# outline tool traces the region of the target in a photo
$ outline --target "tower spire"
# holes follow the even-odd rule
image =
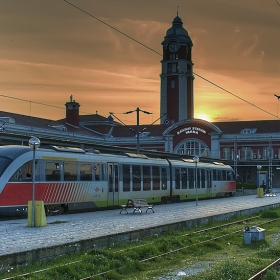
[[[179,13],[179,6],[177,6],[177,17]]]

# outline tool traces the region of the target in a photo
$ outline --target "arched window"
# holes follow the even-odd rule
[[[182,142],[181,142],[175,147],[174,152],[180,154],[196,156],[205,157],[210,157],[210,150],[207,145],[203,142],[199,140],[195,139],[189,139]]]

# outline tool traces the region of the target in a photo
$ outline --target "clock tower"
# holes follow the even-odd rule
[[[160,111],[161,115],[166,114],[166,116],[161,119],[161,123],[175,123],[179,121],[194,118],[193,91],[193,82],[194,78],[193,73],[193,65],[191,57],[192,48],[193,44],[187,32],[183,27],[183,23],[177,12],[177,14],[172,23],[172,27],[168,29],[162,43],[163,47],[163,58],[161,62],[162,66],[161,81]]]

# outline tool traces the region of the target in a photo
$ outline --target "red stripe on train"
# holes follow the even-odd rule
[[[61,203],[72,202],[89,201],[93,199],[94,193],[101,191],[96,188],[91,187],[91,183],[85,182],[86,183],[75,182],[71,182],[59,183],[53,182],[55,183],[35,183],[35,200],[42,200],[46,203]],[[26,205],[28,201],[32,200],[32,189],[33,187],[32,182],[22,183],[8,183],[3,190],[0,196],[0,206],[19,205]],[[83,192],[83,196],[79,195]]]

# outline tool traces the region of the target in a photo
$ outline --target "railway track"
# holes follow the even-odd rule
[[[152,262],[157,259],[166,257],[198,246],[202,246],[212,241],[225,240],[225,238],[231,235],[242,232],[244,230],[244,226],[235,230],[231,229],[241,224],[247,224],[261,217],[257,216],[250,218],[244,219],[204,229],[199,230],[189,233],[183,234],[176,237],[182,239],[188,236],[192,238],[197,241],[193,243],[175,248],[172,250],[168,250],[168,251],[135,260],[141,263]],[[73,262],[67,263],[63,265],[45,269],[40,270],[20,275],[13,277],[3,279],[6,280],[10,280],[23,278],[36,279],[36,276],[46,272],[60,268],[63,266],[73,266],[81,264],[82,260]],[[119,267],[102,271],[98,273],[90,275],[84,278],[80,278],[80,280],[84,280],[93,279],[99,276],[105,279],[107,274],[114,272],[117,273],[125,267],[119,266]],[[130,255],[129,251],[134,251],[142,247],[154,244],[156,242],[151,242],[144,244],[139,245],[126,249],[117,250],[114,252],[117,256],[121,254]],[[210,238],[204,238],[203,234],[215,231],[220,232],[218,231],[225,230],[229,232]],[[272,223],[280,220],[280,218],[276,218],[259,224],[259,225],[263,225],[268,223]],[[260,274],[260,276],[254,276],[257,278],[250,278],[253,280],[258,279],[265,273],[264,269]],[[268,266],[267,270],[270,268]]]
[[[141,263],[153,261],[158,258],[166,257],[166,256],[179,252],[183,250],[192,248],[193,247],[199,246],[212,241],[216,241],[223,238],[236,233],[238,233],[244,231],[240,229],[235,231],[215,237],[215,238],[208,239],[191,245],[189,245],[173,250],[154,256],[138,261]],[[200,233],[207,232],[210,230],[218,230],[222,228],[241,223],[242,221],[237,221],[239,222],[234,222],[225,224],[220,226],[210,227],[212,228],[196,231],[195,230],[194,234]],[[259,280],[267,271],[273,267],[276,267],[280,262],[280,258],[277,263],[277,261],[270,265],[254,276],[255,278],[250,278],[250,280]],[[94,279],[94,277],[100,276],[105,277],[107,273],[114,271],[118,271],[116,269],[114,270],[110,270],[84,278],[78,279],[81,280],[89,280]],[[259,224],[262,225],[266,225],[264,224],[275,222],[280,220],[280,218],[278,218]],[[182,235],[182,236],[186,236],[191,234],[188,234],[190,233]],[[243,221],[249,221],[251,219],[247,219]]]
[[[274,269],[279,270],[280,268],[280,258],[278,259],[260,271],[249,279],[250,280],[260,280],[269,270]]]

